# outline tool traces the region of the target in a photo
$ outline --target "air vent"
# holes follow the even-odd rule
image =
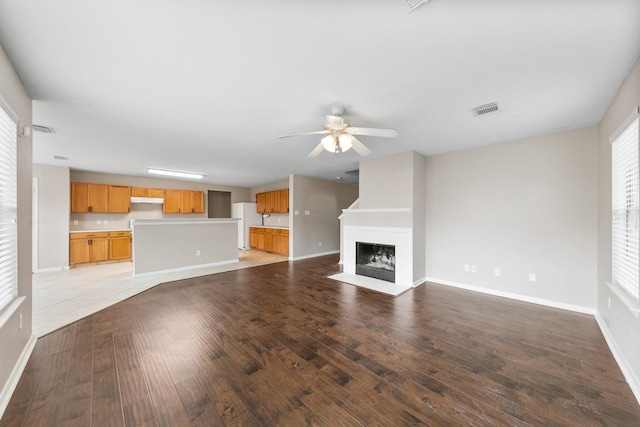
[[[33,124],[32,127],[33,130],[39,132],[52,134],[55,131],[50,127],[49,127]]]
[[[407,2],[410,8],[410,12],[409,13],[413,12],[416,9],[422,5],[423,5],[429,2],[431,0],[407,0]]]
[[[477,117],[482,116],[500,111],[500,110],[499,106],[497,102],[493,102],[491,103],[490,103],[474,107],[471,110],[473,115]]]
[[[346,176],[347,175],[350,175],[358,177],[359,175],[359,170],[353,170],[349,171],[345,171]]]
[[[69,159],[69,157],[63,156],[54,155],[53,158],[56,160],[64,161],[68,161]]]

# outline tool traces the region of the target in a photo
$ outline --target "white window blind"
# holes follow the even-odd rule
[[[640,286],[640,194],[639,141],[640,133],[639,120],[637,116],[613,141],[612,148],[612,266],[613,284],[620,287],[636,300],[640,298],[639,294]]]
[[[17,296],[17,128],[16,124],[4,110],[0,107],[0,311]]]

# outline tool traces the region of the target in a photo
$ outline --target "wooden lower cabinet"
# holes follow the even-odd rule
[[[253,249],[261,250],[287,256],[289,255],[289,230],[273,228],[250,227],[250,247]]]
[[[69,263],[71,265],[112,260],[127,259],[131,258],[131,231],[121,231],[119,232],[100,232],[78,233],[70,233],[70,244]]]
[[[131,259],[131,231],[122,231],[120,232],[109,232],[109,260]]]

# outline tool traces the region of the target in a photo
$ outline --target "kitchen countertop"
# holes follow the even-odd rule
[[[279,226],[275,226],[267,225],[263,226],[259,225],[252,225],[249,227],[254,228],[266,228],[277,229],[281,229],[288,230],[289,228],[290,227]]]

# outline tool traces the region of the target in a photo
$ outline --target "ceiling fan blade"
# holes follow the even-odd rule
[[[371,154],[371,151],[363,144],[357,139],[356,138],[352,136],[352,146],[353,150],[357,152],[360,156],[365,156]]]
[[[330,131],[325,129],[325,130],[309,132],[299,133],[286,135],[278,136],[278,139],[307,135],[327,134],[331,132]]]
[[[314,149],[308,156],[310,158],[317,157],[324,149],[324,145],[323,147],[322,143],[319,143]]]
[[[371,128],[353,127],[349,127],[344,130],[348,133],[352,135],[358,135],[373,136],[394,138],[398,137],[398,131],[394,129],[385,129]]]

